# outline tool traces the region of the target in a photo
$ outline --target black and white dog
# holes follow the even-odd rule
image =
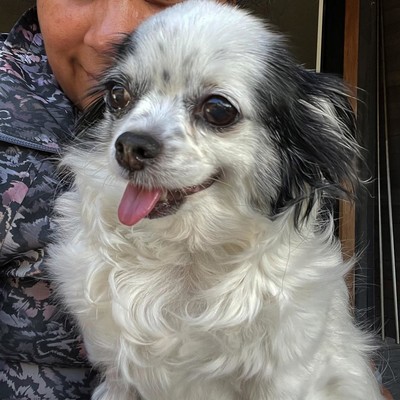
[[[237,8],[208,1],[193,0],[176,5],[151,18],[118,46],[114,65],[104,75],[98,89],[105,94],[87,113],[81,128],[80,142],[68,150],[61,163],[73,173],[74,185],[56,204],[61,239],[51,247],[51,271],[63,301],[78,321],[91,361],[102,371],[104,379],[92,399],[110,400],[141,399],[151,400],[377,400],[382,398],[368,359],[370,339],[353,324],[344,277],[352,266],[342,260],[340,244],[333,234],[333,219],[326,202],[346,195],[346,188],[358,182],[354,164],[359,151],[353,137],[353,116],[342,85],[330,77],[304,70],[291,59],[281,38],[258,19]]]

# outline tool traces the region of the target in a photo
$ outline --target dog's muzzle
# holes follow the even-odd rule
[[[145,217],[152,218],[158,218],[167,216],[175,213],[184,202],[187,196],[197,193],[211,186],[219,178],[217,173],[201,184],[178,189],[170,190],[161,187],[151,188],[147,188],[136,185],[130,181],[127,185],[118,209],[118,217],[121,223],[125,225],[131,226],[135,224]],[[163,145],[156,139],[148,134],[133,132],[125,132],[116,140],[115,147],[115,157],[119,165],[125,170],[129,172],[130,176],[134,176],[134,173],[143,170],[152,163],[154,163],[163,150]]]

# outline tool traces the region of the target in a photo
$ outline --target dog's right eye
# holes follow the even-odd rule
[[[213,95],[206,99],[202,106],[202,113],[203,117],[208,123],[217,127],[226,127],[232,124],[238,120],[239,114],[238,110],[225,98],[221,96],[217,95]]]
[[[111,87],[107,89],[106,98],[106,102],[109,108],[114,111],[119,111],[123,109],[128,106],[131,101],[131,96],[127,89],[123,85],[116,84],[111,86]]]

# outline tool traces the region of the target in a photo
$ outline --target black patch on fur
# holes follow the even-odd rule
[[[163,42],[158,42],[158,46],[160,54],[165,54],[166,50],[165,46]]]
[[[129,34],[123,34],[122,40],[113,44],[110,56],[110,59],[114,59],[118,63],[123,61],[129,55],[135,54],[136,49],[137,45],[136,41],[136,37],[134,33]]]
[[[296,207],[295,220],[296,226],[304,218],[308,217],[316,200],[347,198],[351,198],[357,183],[356,162],[359,155],[357,143],[354,138],[356,130],[355,125],[355,118],[348,99],[347,89],[342,82],[334,77],[305,70],[291,61],[285,50],[276,50],[274,59],[267,62],[264,87],[256,89],[258,100],[262,107],[260,111],[261,119],[272,135],[282,163],[281,182],[278,195],[271,203],[272,216],[280,213],[292,206]],[[330,106],[331,118],[324,112],[323,104]]]
[[[168,83],[170,81],[171,77],[170,73],[165,68],[162,73],[162,78],[165,83]]]

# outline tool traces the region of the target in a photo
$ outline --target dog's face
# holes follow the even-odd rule
[[[269,31],[261,21],[237,9],[205,1],[188,1],[166,10],[147,21],[133,34],[127,37],[116,49],[116,64],[106,72],[98,89],[106,95],[85,114],[89,138],[103,143],[101,156],[112,174],[126,180],[126,188],[119,207],[119,220],[126,225],[133,225],[145,217],[160,217],[177,213],[183,204],[202,193],[220,191],[229,192],[240,207],[249,208],[266,216],[272,216],[300,199],[309,202],[316,189],[337,190],[344,179],[353,178],[352,160],[356,150],[349,133],[351,114],[340,88],[326,79],[298,67],[288,54],[279,36]],[[101,121],[92,125],[93,120],[101,109]]]

